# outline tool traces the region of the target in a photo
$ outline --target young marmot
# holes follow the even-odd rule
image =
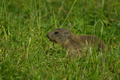
[[[69,29],[63,28],[59,28],[57,29],[56,29],[48,33],[47,36],[48,37],[50,41],[57,43],[58,43],[63,47],[61,48],[65,48],[66,50],[67,55],[71,54],[72,52],[72,55],[82,54],[90,47],[91,47],[97,50],[101,50],[104,51],[105,46],[103,41],[97,37],[92,35],[82,35],[78,36],[72,33]]]

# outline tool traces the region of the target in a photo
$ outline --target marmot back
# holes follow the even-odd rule
[[[72,53],[76,55],[76,54],[80,53],[80,54],[87,50],[87,49],[89,46],[95,48],[97,48],[97,50],[101,50],[104,51],[105,46],[103,41],[97,37],[96,36],[88,35],[82,35],[78,36],[72,33],[69,29],[63,28],[59,28],[57,29],[56,29],[48,33],[47,36],[48,37],[50,41],[57,43],[59,43],[62,47],[63,48],[67,49],[66,50],[67,55],[71,54]]]

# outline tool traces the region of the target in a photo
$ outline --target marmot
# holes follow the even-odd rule
[[[91,47],[98,50],[104,51],[105,45],[103,41],[99,38],[97,36],[89,35],[82,35],[78,36],[72,33],[69,29],[63,28],[59,28],[57,29],[56,29],[48,33],[47,36],[48,37],[50,41],[57,43],[58,43],[63,47],[61,48],[65,48],[66,50],[67,55],[71,54],[72,53],[73,55],[77,55],[78,53],[82,54],[83,53],[87,50],[88,47]]]

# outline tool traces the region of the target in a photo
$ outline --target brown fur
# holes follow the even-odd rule
[[[77,55],[78,53],[82,53],[81,54],[85,51],[86,51],[88,47],[98,48],[97,49],[97,50],[101,50],[104,51],[105,46],[103,41],[97,37],[92,35],[82,35],[78,36],[72,33],[69,29],[63,28],[59,28],[57,29],[56,29],[48,33],[47,36],[48,37],[50,41],[57,43],[59,43],[62,47],[63,48],[67,49],[66,50],[67,55],[71,54],[72,52],[73,55]]]

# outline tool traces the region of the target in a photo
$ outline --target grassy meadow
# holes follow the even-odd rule
[[[0,3],[0,80],[120,80],[120,0],[1,0]],[[47,33],[56,28],[67,28],[71,30],[74,34],[79,35],[83,34],[96,35],[104,41],[106,45],[106,50],[104,53],[94,52],[91,56],[90,52],[86,57],[78,58],[79,59],[71,58],[65,58],[66,52],[60,45],[50,42],[46,35]]]

